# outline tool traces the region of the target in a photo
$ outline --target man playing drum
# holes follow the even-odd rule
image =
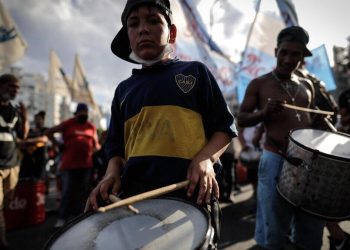
[[[120,193],[121,199],[126,197],[188,179],[190,182],[186,190],[181,190],[177,195],[184,198],[193,197],[198,204],[203,205],[209,204],[214,214],[213,227],[219,230],[218,217],[219,206],[215,199],[219,199],[219,190],[215,175],[214,166],[236,133],[233,121],[233,117],[227,106],[216,81],[206,66],[198,62],[185,62],[170,58],[172,50],[171,44],[175,42],[177,30],[172,21],[170,2],[166,0],[128,0],[122,15],[122,22],[123,26],[112,42],[112,52],[118,57],[131,63],[142,64],[142,68],[133,70],[131,77],[120,83],[116,89],[112,105],[112,114],[106,142],[106,149],[109,160],[108,167],[104,178],[91,193],[87,202],[86,210],[98,210],[98,196],[107,201],[109,192]]]
[[[278,35],[275,53],[277,61],[275,69],[271,72],[255,79],[249,84],[237,118],[238,125],[242,127],[253,126],[261,122],[264,124],[266,136],[263,152],[260,161],[258,173],[257,211],[256,218],[255,239],[258,245],[266,249],[284,249],[289,235],[291,231],[291,242],[302,249],[321,249],[324,222],[298,210],[285,202],[277,193],[276,186],[283,165],[285,152],[287,148],[289,133],[292,129],[310,127],[312,123],[311,114],[295,109],[286,109],[285,104],[307,108],[313,107],[314,95],[309,83],[305,82],[306,80],[295,75],[295,71],[303,60],[304,56],[312,56],[306,46],[309,40],[308,33],[302,28],[298,26],[294,26],[283,29]]]

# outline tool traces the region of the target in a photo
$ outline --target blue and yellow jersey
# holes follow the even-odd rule
[[[220,90],[214,78],[204,64],[197,62],[172,61],[165,64],[142,69],[134,69],[131,77],[119,84],[116,90],[112,104],[112,113],[106,145],[108,158],[120,156],[127,160],[123,178],[129,178],[137,182],[157,182],[160,186],[186,179],[187,168],[192,158],[200,151],[215,132],[222,131],[234,137],[236,133],[233,123],[233,118],[227,106]]]

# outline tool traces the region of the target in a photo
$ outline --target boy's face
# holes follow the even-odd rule
[[[275,50],[275,55],[277,59],[277,64],[276,68],[277,72],[283,75],[289,75],[295,71],[299,66],[303,59],[304,55],[305,49],[304,45],[297,42],[293,42],[285,41],[280,44]]]
[[[163,50],[170,40],[173,41],[177,33],[170,30],[173,28],[169,28],[168,23],[165,17],[162,13],[157,7],[148,5],[141,5],[135,8],[130,14],[127,19],[127,24],[128,36],[130,41],[130,45],[133,52],[141,58],[145,60],[151,60],[157,57]]]

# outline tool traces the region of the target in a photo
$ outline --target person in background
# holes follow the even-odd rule
[[[348,134],[350,134],[350,89],[346,89],[348,90],[344,90],[339,96],[338,100],[340,119],[340,126],[339,131],[344,132]]]
[[[256,199],[257,181],[258,167],[261,155],[262,149],[261,145],[262,145],[261,141],[263,137],[264,131],[264,125],[260,124],[253,127],[240,128],[238,137],[241,145],[241,151],[239,155],[239,159],[242,164],[247,168],[247,177],[249,181],[252,184],[254,193],[252,194]]]
[[[346,250],[350,249],[350,237],[349,233],[345,232],[340,226],[337,222],[327,222],[326,226],[329,233],[329,240],[330,250]],[[338,99],[339,110],[341,127],[337,130],[340,132],[346,133],[350,135],[350,88],[341,92]]]
[[[325,83],[319,79],[314,75],[313,75],[306,69],[305,64],[304,59],[299,68],[294,72],[297,76],[307,79],[306,83],[310,83],[310,87],[314,90],[314,104],[316,108],[325,111],[329,111],[334,112],[334,115],[330,116],[326,118],[334,125],[337,123],[337,115],[339,111],[339,108],[337,103],[333,96],[328,92],[325,86]],[[320,116],[314,115],[312,127],[317,129],[326,130],[330,130],[329,126],[324,121],[324,116]]]
[[[111,119],[106,142],[106,150],[109,161],[106,173],[103,179],[91,193],[87,202],[85,211],[98,209],[98,198],[107,201],[110,192],[117,194],[124,198],[182,181],[189,180],[187,188],[168,194],[195,202],[211,212],[211,220],[215,235],[211,245],[215,248],[219,237],[220,223],[219,190],[215,171],[219,158],[236,134],[233,117],[227,106],[215,79],[207,67],[199,62],[185,62],[171,58],[171,44],[175,42],[177,30],[172,20],[172,13],[169,0],[128,0],[122,14],[122,27],[111,44],[112,52],[123,60],[142,65],[142,69],[133,69],[132,76],[120,83],[116,89],[112,105]]]
[[[222,202],[227,202],[232,203],[233,201],[231,198],[231,194],[234,182],[234,179],[233,172],[235,168],[236,160],[235,162],[233,143],[232,141],[224,153],[220,156],[220,160],[222,165],[222,168],[218,182],[220,191],[220,197],[219,201]]]
[[[21,102],[18,107],[14,107],[10,102],[17,96],[20,86],[20,82],[14,75],[8,74],[4,74],[0,76],[0,249],[8,249],[8,243],[6,237],[6,228],[3,210],[5,198],[11,199],[12,197],[19,178],[20,160],[19,150],[17,144],[21,140],[26,139],[29,129],[29,124],[27,120],[27,111],[24,105]]]
[[[28,178],[32,180],[39,180],[44,177],[45,169],[46,164],[48,160],[48,155],[47,148],[48,138],[44,134],[47,129],[44,125],[45,117],[45,111],[41,111],[34,115],[34,127],[29,130],[28,138],[21,143],[22,147],[23,156],[21,164],[20,178]]]
[[[282,168],[288,144],[288,135],[292,129],[311,127],[313,122],[309,113],[285,108],[284,104],[309,108],[314,108],[314,92],[305,78],[301,78],[294,74],[306,56],[312,55],[306,46],[309,40],[308,33],[300,26],[291,26],[280,31],[277,38],[277,46],[275,50],[275,54],[277,61],[275,69],[271,72],[252,80],[248,86],[237,119],[239,127],[248,127],[263,123],[265,128],[265,140],[258,170],[257,205],[255,236],[256,244],[265,249],[284,249],[290,240],[297,248],[312,250],[320,250],[322,243],[323,231],[325,222],[301,211],[287,203],[277,192],[276,187]]]
[[[91,186],[92,188],[96,186],[102,179],[106,171],[108,163],[105,151],[105,142],[107,135],[107,131],[102,131],[99,137],[100,141],[99,142],[101,146],[100,150],[95,151],[93,155],[93,170],[91,181]]]
[[[62,123],[47,130],[45,133],[53,143],[58,143],[53,135],[56,133],[61,133],[63,141],[63,145],[59,146],[62,151],[60,170],[62,185],[62,189],[61,200],[58,213],[58,220],[54,227],[61,227],[70,219],[78,215],[83,212],[91,177],[91,170],[93,165],[92,156],[95,150],[100,149],[97,133],[95,125],[88,121],[88,106],[84,103],[78,103],[74,117],[62,122]]]

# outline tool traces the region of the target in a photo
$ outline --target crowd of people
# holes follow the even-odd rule
[[[112,42],[112,52],[118,57],[129,62],[142,65],[141,69],[134,69],[130,77],[117,85],[111,107],[111,118],[108,130],[99,134],[95,126],[88,120],[89,108],[85,103],[78,103],[73,117],[51,128],[45,127],[45,112],[41,111],[34,115],[33,126],[29,129],[28,115],[24,104],[15,107],[11,104],[18,92],[20,81],[12,75],[6,73],[0,77],[0,205],[2,209],[6,195],[10,197],[19,179],[42,180],[46,178],[46,165],[52,151],[60,155],[56,179],[62,183],[60,191],[61,196],[56,227],[62,227],[71,219],[85,212],[95,211],[103,204],[110,203],[109,194],[115,194],[122,199],[184,180],[189,180],[188,186],[167,195],[190,201],[209,212],[214,233],[208,244],[208,249],[217,249],[220,237],[221,212],[219,202],[233,202],[234,191],[239,191],[237,167],[242,165],[247,169],[248,181],[253,185],[256,208],[255,242],[263,249],[284,249],[287,244],[293,244],[299,249],[321,249],[324,228],[329,229],[331,249],[350,249],[350,237],[337,223],[313,216],[284,201],[275,189],[285,160],[291,131],[300,128],[310,128],[328,130],[331,122],[341,133],[350,133],[350,90],[343,91],[337,103],[318,79],[304,69],[304,58],[312,55],[307,46],[309,39],[307,31],[298,26],[287,27],[279,32],[275,49],[276,67],[270,72],[251,81],[247,88],[244,99],[235,115],[231,113],[214,77],[203,63],[182,61],[171,57],[171,44],[175,43],[177,32],[176,26],[173,22],[170,3],[166,0],[128,0],[121,17],[122,27]],[[4,218],[0,212],[0,249],[6,249],[7,245]],[[314,110],[326,110],[335,112],[335,116],[329,117],[291,108],[286,105]]]

